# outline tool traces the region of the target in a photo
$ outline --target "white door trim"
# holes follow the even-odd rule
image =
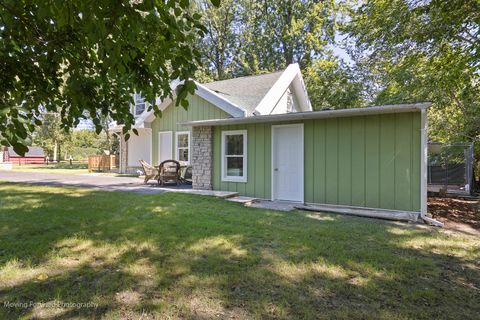
[[[158,164],[156,165],[159,165],[161,161],[160,162],[161,156],[161,143],[160,145],[161,139],[161,134],[170,133],[171,139],[171,149],[170,147],[171,158],[173,158],[173,149],[174,145],[173,136],[173,131],[167,130],[163,130],[165,131],[158,131],[157,136],[157,149],[158,147],[157,154],[157,160]]]
[[[272,125],[271,130],[271,199],[272,201],[276,200],[275,187],[275,176],[274,172],[275,166],[275,147],[276,143],[275,130],[276,128],[285,127],[301,127],[301,151],[302,149],[301,158],[301,163],[300,169],[301,173],[300,177],[301,181],[301,202],[304,203],[304,173],[305,175],[304,168],[304,123],[295,123],[297,124],[276,125]]]
[[[144,128],[147,130],[145,130],[150,137],[149,146],[150,159],[149,160],[150,162],[148,163],[152,164],[153,160],[153,132],[151,128]]]

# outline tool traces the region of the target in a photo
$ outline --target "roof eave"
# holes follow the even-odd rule
[[[432,103],[428,102],[422,102],[422,103],[387,105],[361,108],[343,109],[321,111],[301,112],[291,113],[285,114],[265,115],[256,116],[244,118],[240,118],[218,119],[181,122],[178,124],[186,126],[211,126],[235,124],[243,124],[254,123],[271,122],[290,121],[327,118],[335,118],[366,115],[383,114],[409,112],[423,110],[429,107]]]

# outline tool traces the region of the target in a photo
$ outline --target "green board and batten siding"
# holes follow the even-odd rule
[[[175,102],[172,102],[162,113],[162,117],[156,117],[154,121],[151,123],[152,133],[152,159],[154,164],[158,164],[158,133],[165,131],[173,131],[173,137],[172,148],[175,149],[175,132],[191,131],[191,127],[180,125],[177,123],[188,121],[214,119],[230,118],[230,115],[204,99],[196,95],[188,96],[189,106],[187,110],[180,106],[175,106]],[[175,155],[175,150],[172,150],[172,154]]]
[[[304,125],[305,173],[305,202],[310,203],[332,204],[413,211],[420,211],[420,153],[421,137],[420,133],[421,119],[421,112],[409,112],[393,114],[360,116],[342,118],[307,120],[303,121]],[[267,199],[271,199],[271,122],[257,124],[220,126],[214,128],[214,161],[213,186],[215,190],[238,191],[241,195]],[[246,183],[230,182],[221,182],[221,131],[226,130],[239,130],[246,129],[248,134],[248,174]]]

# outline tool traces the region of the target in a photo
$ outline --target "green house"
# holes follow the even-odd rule
[[[298,65],[291,65],[285,71],[266,75],[240,78],[201,85],[197,84],[197,93],[189,98],[190,106],[188,110],[174,107],[172,101],[164,101],[158,104],[164,109],[161,119],[147,113],[136,125],[142,133],[121,144],[128,155],[123,154],[123,168],[130,170],[130,160],[138,161],[138,155],[144,151],[143,158],[155,163],[171,158],[187,162],[193,167],[193,188],[237,192],[241,195],[261,199],[285,201],[314,205],[319,209],[379,217],[415,220],[426,215],[426,131],[428,103],[394,105],[352,109],[312,111]]]
[[[215,119],[248,118],[265,115],[281,114],[299,112],[308,112],[312,110],[298,64],[293,64],[282,71],[272,73],[213,82],[204,84],[196,83],[197,88],[194,95],[188,96],[189,104],[188,110],[175,106],[175,97],[163,101],[157,100],[156,103],[162,112],[162,117],[156,117],[152,111],[148,111],[148,105],[140,95],[134,95],[135,103],[132,107],[132,112],[135,116],[135,126],[139,135],[131,134],[129,140],[120,139],[120,173],[134,173],[141,170],[139,160],[144,160],[157,165],[164,160],[173,159],[191,164],[193,151],[192,144],[191,127],[181,125],[180,122]],[[121,137],[121,125],[110,130]],[[173,93],[181,83],[175,82],[171,84]]]

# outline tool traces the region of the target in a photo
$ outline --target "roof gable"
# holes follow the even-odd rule
[[[287,68],[281,75],[259,103],[256,108],[256,112],[261,115],[265,115],[272,114],[277,105],[289,88],[295,96],[295,98],[298,103],[299,111],[304,112],[311,111],[313,110],[310,102],[300,69],[298,64],[290,64]]]
[[[311,111],[312,109],[298,64],[291,64],[283,71],[260,75],[241,77],[232,79],[213,82],[205,84],[196,83],[195,95],[199,96],[235,118],[241,118],[256,115],[272,114],[279,103],[288,91],[294,95],[294,99],[300,112]],[[137,117],[135,127],[144,127],[146,122],[151,122],[156,118],[152,109]],[[176,97],[175,94],[172,98],[168,98],[162,101],[158,98],[155,102],[161,111],[166,109]],[[171,85],[172,93],[179,86],[183,83],[179,81],[174,81]],[[281,111],[282,114],[288,111]]]
[[[257,107],[262,100],[272,87],[282,75],[283,71],[279,72],[243,77],[219,81],[203,84],[203,86],[213,91],[219,95],[232,102],[245,108],[250,115],[254,114]]]
[[[213,91],[199,83],[195,82],[196,86],[195,94],[214,105],[216,107],[229,114],[233,117],[242,117],[246,116],[246,110],[240,107]],[[145,122],[150,122],[154,121],[155,117],[153,110],[146,112],[142,115],[136,119],[136,127],[140,127]],[[177,96],[174,93],[173,98],[168,98],[163,100],[157,99],[156,103],[161,111],[163,111],[170,106]],[[179,82],[172,87],[172,91],[175,92],[175,90],[181,83]]]
[[[29,148],[28,146],[28,150],[25,154],[24,157],[44,157],[44,151],[42,147],[34,147],[30,146]],[[21,157],[14,151],[13,147],[8,147],[8,153],[10,157]]]

